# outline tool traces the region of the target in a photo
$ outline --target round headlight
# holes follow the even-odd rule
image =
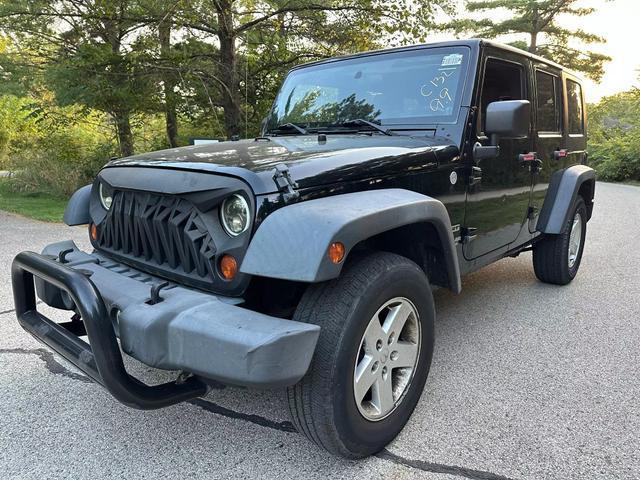
[[[241,194],[233,194],[224,200],[221,210],[220,210],[221,222],[226,232],[231,236],[236,236],[242,233],[248,229],[249,225],[250,210],[246,200]]]
[[[113,199],[109,187],[104,186],[104,184],[100,182],[99,187],[99,193],[100,201],[102,205],[106,210],[110,209]]]

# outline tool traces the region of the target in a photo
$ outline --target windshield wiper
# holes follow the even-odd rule
[[[309,132],[304,128],[300,126],[290,122],[289,123],[281,124],[269,130],[269,133],[274,132],[295,131],[299,134],[305,135]]]
[[[385,135],[391,136],[395,134],[394,133],[373,122],[360,118],[351,119],[331,125],[332,126],[340,127],[357,126],[366,126],[371,128]]]

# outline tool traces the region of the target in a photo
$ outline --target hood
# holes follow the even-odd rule
[[[326,135],[326,142],[320,142],[317,135],[286,136],[263,139],[224,142],[162,150],[113,160],[105,168],[131,166],[195,170],[239,177],[246,181],[257,194],[275,193],[278,189],[273,177],[276,165],[283,164],[288,167],[290,176],[300,189],[368,178],[403,175],[417,169],[436,168],[438,151],[446,149],[450,154],[451,148],[457,149],[448,138],[436,137],[395,135],[391,136],[351,134],[347,135]]]

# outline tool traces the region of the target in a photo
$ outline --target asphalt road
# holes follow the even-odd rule
[[[100,388],[25,334],[15,321],[9,281],[10,261],[17,252],[26,249],[38,251],[48,242],[70,238],[86,246],[86,230],[37,222],[0,212],[0,479],[141,478],[313,478],[544,479],[640,478],[640,259],[638,237],[640,214],[640,187],[597,184],[595,216],[588,227],[586,250],[578,277],[567,288],[539,284],[533,274],[530,254],[502,261],[465,278],[462,295],[436,292],[437,336],[432,370],[421,400],[407,428],[378,456],[357,463],[331,457],[310,444],[289,424],[283,392],[259,392],[230,388],[216,390],[204,399],[153,412],[139,412],[119,405]],[[159,374],[137,364],[134,370],[148,378],[158,378]]]

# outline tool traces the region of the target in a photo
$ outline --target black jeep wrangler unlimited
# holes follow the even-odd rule
[[[331,452],[349,457],[362,457],[380,450],[402,430],[419,399],[430,368],[434,339],[434,287],[461,291],[461,276],[504,257],[532,249],[534,272],[541,281],[561,285],[571,282],[578,270],[593,206],[595,175],[587,163],[584,99],[579,79],[558,65],[515,49],[479,39],[371,52],[304,65],[290,71],[263,126],[261,138],[173,149],[113,160],[102,169],[94,183],[75,192],[67,208],[64,221],[70,225],[87,224],[93,252],[81,252],[71,240],[47,246],[41,254],[22,252],[13,260],[12,279],[18,320],[24,329],[70,361],[124,403],[135,408],[154,409],[204,395],[213,381],[253,387],[286,387],[293,423],[310,439]],[[127,374],[121,351],[148,365],[179,372],[174,382],[149,386]],[[74,312],[70,321],[56,324],[36,310],[36,295],[48,305]]]

